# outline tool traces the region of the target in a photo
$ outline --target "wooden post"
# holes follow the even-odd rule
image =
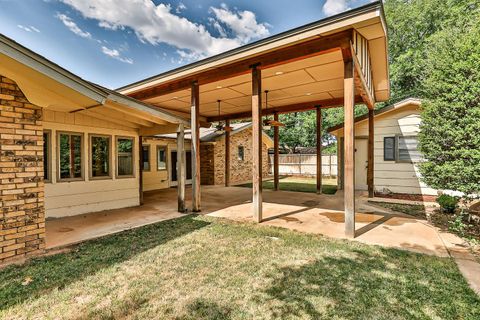
[[[200,177],[200,144],[199,129],[200,125],[199,116],[199,86],[197,81],[193,81],[191,88],[191,134],[192,156],[192,211],[197,212],[201,211],[201,198],[200,186],[201,182]]]
[[[253,174],[252,180],[253,198],[253,211],[254,220],[258,222],[262,222],[262,111],[261,97],[262,93],[261,82],[261,71],[255,64],[252,68],[252,162],[253,166],[252,170]]]
[[[354,76],[353,78],[354,68],[353,61],[347,61],[344,66],[344,119],[345,117],[344,126],[344,195],[345,217],[345,235],[350,238],[355,238],[355,143],[354,120]]]
[[[278,126],[274,126],[274,154],[273,161],[274,181],[274,190],[277,191],[279,190],[279,128]],[[274,113],[274,121],[278,121],[278,113]]]
[[[225,186],[228,187],[230,186],[230,131],[226,130],[228,131],[225,131]],[[226,127],[230,127],[230,120],[225,120],[225,125]]]
[[[185,152],[184,141],[184,124],[182,123],[178,125],[177,136],[177,185],[178,207],[178,212],[184,213],[186,208],[185,205],[185,196],[186,174]]]
[[[144,204],[143,193],[143,141],[142,143],[143,137],[141,136],[140,135],[138,141],[139,151],[139,199],[140,205],[143,205]]]
[[[344,138],[342,137],[338,139],[337,144],[337,182],[338,190],[343,190],[344,182]]]
[[[316,190],[317,194],[321,194],[322,192],[322,111],[320,106],[316,106],[316,151],[317,155],[316,164]]]
[[[369,199],[374,197],[374,110],[369,108],[368,119],[369,130],[368,135],[368,165],[367,174],[368,194]]]

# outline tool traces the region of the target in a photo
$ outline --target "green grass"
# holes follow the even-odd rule
[[[69,252],[37,259],[22,266],[12,266],[0,271],[0,319],[30,318],[41,319],[343,319],[480,319],[480,300],[468,286],[452,260],[379,247],[303,234],[287,230],[197,216],[187,216],[179,219],[167,221],[81,244]]]
[[[316,179],[307,177],[296,177],[286,176],[279,179],[279,186],[280,190],[287,191],[305,192],[316,193]],[[337,190],[336,181],[333,179],[324,179],[322,185],[322,192],[325,194],[335,194]],[[263,189],[273,189],[274,185],[272,180],[263,181]],[[239,186],[252,188],[252,183],[247,183]]]

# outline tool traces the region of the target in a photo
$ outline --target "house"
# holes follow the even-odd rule
[[[186,126],[191,128],[191,167],[186,165],[183,152],[178,152],[178,211],[185,212],[185,181],[190,167],[192,178],[191,211],[201,211],[201,176],[202,166],[200,129],[219,121],[229,123],[239,119],[251,119],[251,146],[243,146],[244,157],[251,153],[250,171],[252,176],[252,210],[255,222],[263,221],[262,179],[265,173],[264,150],[266,144],[262,128],[264,120],[276,121],[281,113],[315,110],[320,124],[322,108],[343,107],[346,116],[345,132],[352,133],[355,103],[365,103],[372,111],[375,103],[388,100],[390,93],[388,69],[386,25],[381,1],[373,3],[284,32],[129,85],[116,91],[101,87],[77,76],[4,36],[0,36],[0,261],[41,252],[45,246],[45,217],[57,218],[91,212],[140,205],[143,199],[145,156],[151,156],[155,146],[143,149],[145,138],[162,134],[177,133],[177,151],[185,150],[184,135]],[[345,134],[345,189],[344,193],[345,233],[347,237],[355,237],[354,135]],[[240,139],[249,132],[244,130],[207,143],[221,145],[224,138],[226,146],[235,138]],[[278,127],[274,127],[274,168],[278,169]],[[151,157],[148,166],[158,165],[167,168],[164,151],[160,161]],[[237,147],[226,160],[240,157],[241,149]],[[166,187],[166,170],[158,185],[151,188]],[[213,173],[213,184],[220,180],[221,173]],[[274,170],[274,181],[278,185],[278,170]],[[217,159],[210,157],[215,169]],[[321,163],[317,162],[317,172],[321,171]],[[211,152],[216,156],[218,149],[214,147]],[[317,137],[322,129],[317,124]],[[270,92],[267,106],[266,92]],[[321,183],[320,178],[317,183],[317,191]],[[222,110],[217,104],[222,100]]]
[[[437,190],[430,188],[421,181],[421,176],[418,170],[418,163],[423,159],[418,147],[418,136],[421,121],[420,112],[421,100],[412,98],[408,98],[392,105],[375,111],[374,132],[374,177],[375,195],[418,200],[424,199],[433,200],[437,194]],[[367,152],[368,146],[368,115],[355,118],[355,161],[356,165],[355,180],[355,189],[360,190],[367,190],[367,168],[368,156]],[[343,156],[343,123],[327,130],[337,138],[339,159]],[[340,167],[340,175],[344,170]],[[344,162],[339,160],[340,164]]]
[[[152,137],[143,138],[144,158],[144,191],[166,188],[177,184],[176,172],[177,160],[177,150],[173,139],[177,139],[175,134],[165,134]],[[225,185],[225,141],[226,131],[218,132],[216,127],[200,128],[201,185]],[[247,181],[251,181],[252,143],[252,122],[243,122],[229,125],[233,129],[230,133],[230,183],[233,184]],[[273,148],[273,140],[263,131],[262,138],[263,144],[262,148],[263,176],[268,176],[269,168],[268,150]],[[185,130],[186,149],[187,184],[191,183],[192,174],[191,169],[191,137],[190,130]]]

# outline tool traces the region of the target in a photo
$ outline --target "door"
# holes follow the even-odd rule
[[[356,138],[355,141],[355,190],[368,190],[367,181],[368,156],[368,139],[362,139]]]
[[[170,165],[170,172],[171,176],[170,181],[170,186],[175,186],[178,184],[177,181],[177,151],[173,150],[170,154],[170,160],[171,158]],[[191,184],[192,174],[192,158],[191,151],[186,151],[186,184]]]

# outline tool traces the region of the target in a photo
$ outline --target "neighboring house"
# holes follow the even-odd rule
[[[422,156],[418,149],[418,134],[420,130],[420,107],[421,103],[420,99],[409,98],[375,112],[374,127],[375,140],[374,149],[374,183],[376,195],[415,199],[426,198],[430,199],[437,195],[437,191],[425,185],[421,180],[421,176],[418,170],[418,163],[422,160]],[[367,167],[368,157],[367,152],[368,120],[366,116],[356,117],[355,132],[355,156],[356,172],[355,177],[357,190],[367,190]],[[342,159],[343,149],[343,124],[327,130],[336,137],[339,142],[338,156]],[[340,165],[344,161],[339,160]]]
[[[144,191],[166,188],[176,185],[176,149],[175,134],[165,134],[143,139],[144,154],[150,157],[150,164],[144,161]],[[213,126],[212,128],[200,128],[201,185],[223,185],[225,181],[225,133],[217,133]],[[252,140],[252,122],[231,124],[232,130],[230,134],[230,183],[234,184],[239,182],[250,181],[252,177],[252,156],[251,152]],[[269,165],[268,149],[273,148],[273,140],[263,131],[262,141],[263,145],[262,151],[263,175],[268,177]],[[191,159],[190,142],[191,138],[190,131],[186,130],[185,138],[186,142],[187,183],[191,182]]]

